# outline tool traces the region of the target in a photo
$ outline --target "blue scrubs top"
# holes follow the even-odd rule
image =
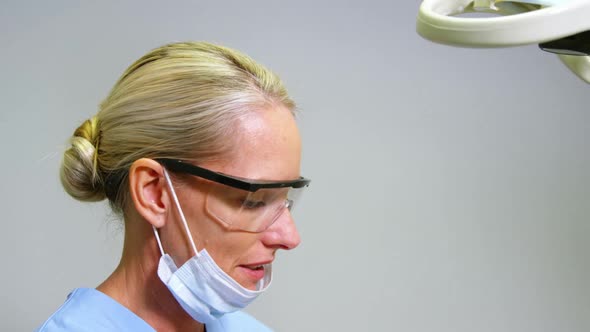
[[[123,331],[146,332],[156,332],[153,328],[132,312],[108,296],[95,289],[89,288],[78,288],[69,294],[66,302],[35,332],[90,332]],[[218,320],[211,324],[206,325],[207,332],[232,332],[236,331],[245,332],[271,332],[272,330],[245,313],[239,311],[224,315]]]

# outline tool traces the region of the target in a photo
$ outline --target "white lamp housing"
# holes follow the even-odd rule
[[[524,1],[484,0],[424,0],[420,6],[417,22],[417,32],[423,37],[434,42],[455,46],[485,48],[505,47],[550,42],[590,30],[590,0],[528,0]],[[582,55],[558,54],[564,64],[584,81],[590,84],[590,56]],[[457,15],[471,12],[479,12],[492,13],[500,16],[494,17],[453,17]]]

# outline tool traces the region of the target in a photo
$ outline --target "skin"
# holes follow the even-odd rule
[[[149,159],[139,159],[130,167],[129,180],[132,206],[127,209],[125,219],[125,240],[121,262],[116,269],[97,289],[128,308],[158,331],[204,331],[204,326],[190,317],[179,305],[157,275],[157,268],[161,254],[151,226],[158,228],[164,249],[179,267],[194,255],[193,251],[166,183],[163,169],[159,163]],[[212,184],[205,180],[190,176],[172,176],[172,182],[198,251],[206,248],[220,268],[247,289],[255,289],[256,284],[246,266],[257,263],[272,261],[279,249],[290,250],[298,246],[300,238],[289,211],[285,210],[269,228],[259,233],[230,230],[227,225],[208,215],[204,203],[205,195]],[[300,175],[301,142],[295,121],[290,111],[280,106],[253,112],[240,120],[236,148],[230,155],[198,166],[238,177],[262,180],[282,180],[297,179]]]

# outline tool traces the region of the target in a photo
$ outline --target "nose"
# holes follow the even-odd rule
[[[290,211],[287,209],[284,210],[275,222],[266,230],[265,230],[261,241],[268,247],[272,247],[280,249],[290,250],[295,248],[300,244],[301,240]]]

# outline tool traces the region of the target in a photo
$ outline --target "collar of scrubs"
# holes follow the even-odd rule
[[[423,37],[434,42],[455,46],[488,48],[495,47],[505,47],[532,44],[538,44],[556,40],[590,30],[590,0],[537,0],[515,1],[491,0],[424,0],[420,6],[416,28],[418,33]],[[558,54],[562,61],[577,75],[590,84],[590,56]],[[458,15],[477,12],[490,13],[493,17],[463,17]]]
[[[105,294],[93,288],[77,288],[69,294],[65,303],[45,322],[36,330],[37,332],[52,331],[123,331],[146,332],[155,332],[155,330],[142,319],[126,307]],[[251,316],[241,311],[237,311],[225,315],[211,323],[206,325],[206,332],[240,331],[245,332],[271,332],[271,330]]]

